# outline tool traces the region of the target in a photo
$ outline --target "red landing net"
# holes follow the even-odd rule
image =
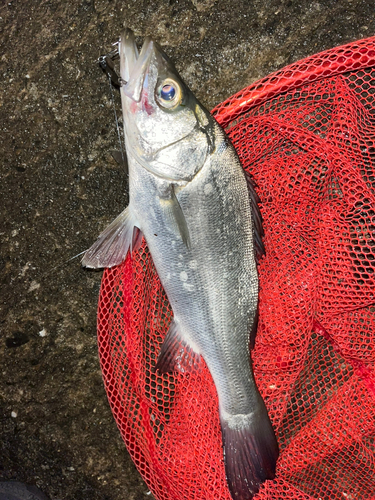
[[[255,498],[265,500],[346,500],[375,499],[375,106],[375,37],[321,53],[294,64],[245,89],[214,109],[213,114],[226,129],[243,163],[256,181],[264,221],[266,256],[260,261],[260,320],[255,349],[252,354],[256,379],[276,431],[281,450],[276,479],[265,483]],[[99,350],[104,380],[111,408],[126,445],[139,471],[158,500],[230,500],[225,478],[216,391],[208,370],[189,375],[175,374],[159,376],[152,371],[171,318],[171,311],[147,249],[144,245],[139,252],[123,264],[104,273],[98,311]]]

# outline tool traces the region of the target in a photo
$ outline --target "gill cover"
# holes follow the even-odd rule
[[[159,178],[181,185],[191,180],[202,167],[213,148],[214,139],[213,128],[214,121],[210,115],[199,103],[184,83],[170,60],[157,43],[147,37],[139,54],[136,46],[133,32],[128,29],[121,36],[119,45],[121,78],[123,82],[121,94],[127,155],[133,157],[140,165]]]

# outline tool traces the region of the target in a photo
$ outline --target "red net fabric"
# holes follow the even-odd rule
[[[276,479],[265,483],[255,499],[261,500],[375,499],[375,73],[375,37],[319,54],[292,65],[245,89],[217,107],[213,113],[226,129],[244,165],[256,181],[264,221],[266,256],[260,261],[260,321],[253,357],[255,376],[276,431],[281,450]],[[152,370],[171,319],[171,309],[160,283],[145,243],[140,251],[120,266],[105,271],[101,289],[98,317],[99,350],[105,385],[114,416],[129,451],[139,471],[158,500],[231,500],[225,481],[216,391],[208,370],[189,374],[158,375]]]

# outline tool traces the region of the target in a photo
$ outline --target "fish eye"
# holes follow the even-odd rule
[[[181,102],[182,98],[182,93],[181,88],[177,82],[171,79],[165,79],[158,88],[156,95],[157,99],[159,103],[162,107],[170,109],[176,107]]]
[[[174,86],[169,83],[167,84],[166,84],[162,87],[160,92],[160,96],[162,100],[171,101],[175,96],[176,92]]]

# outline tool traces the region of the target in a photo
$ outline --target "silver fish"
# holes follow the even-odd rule
[[[222,129],[186,86],[170,60],[157,43],[147,37],[139,54],[132,30],[126,30],[119,42],[122,105],[129,174],[129,205],[99,237],[83,258],[82,265],[94,268],[115,266],[124,260],[128,252],[137,249],[144,235],[157,271],[173,310],[173,320],[161,349],[156,367],[161,373],[173,370],[189,371],[203,356],[217,388],[227,482],[233,499],[250,500],[258,491],[262,482],[275,475],[278,446],[266,408],[254,381],[249,352],[250,332],[256,330],[258,294],[256,255],[262,253],[261,220],[254,188],[246,177],[235,151]],[[191,354],[181,357],[182,349]]]

